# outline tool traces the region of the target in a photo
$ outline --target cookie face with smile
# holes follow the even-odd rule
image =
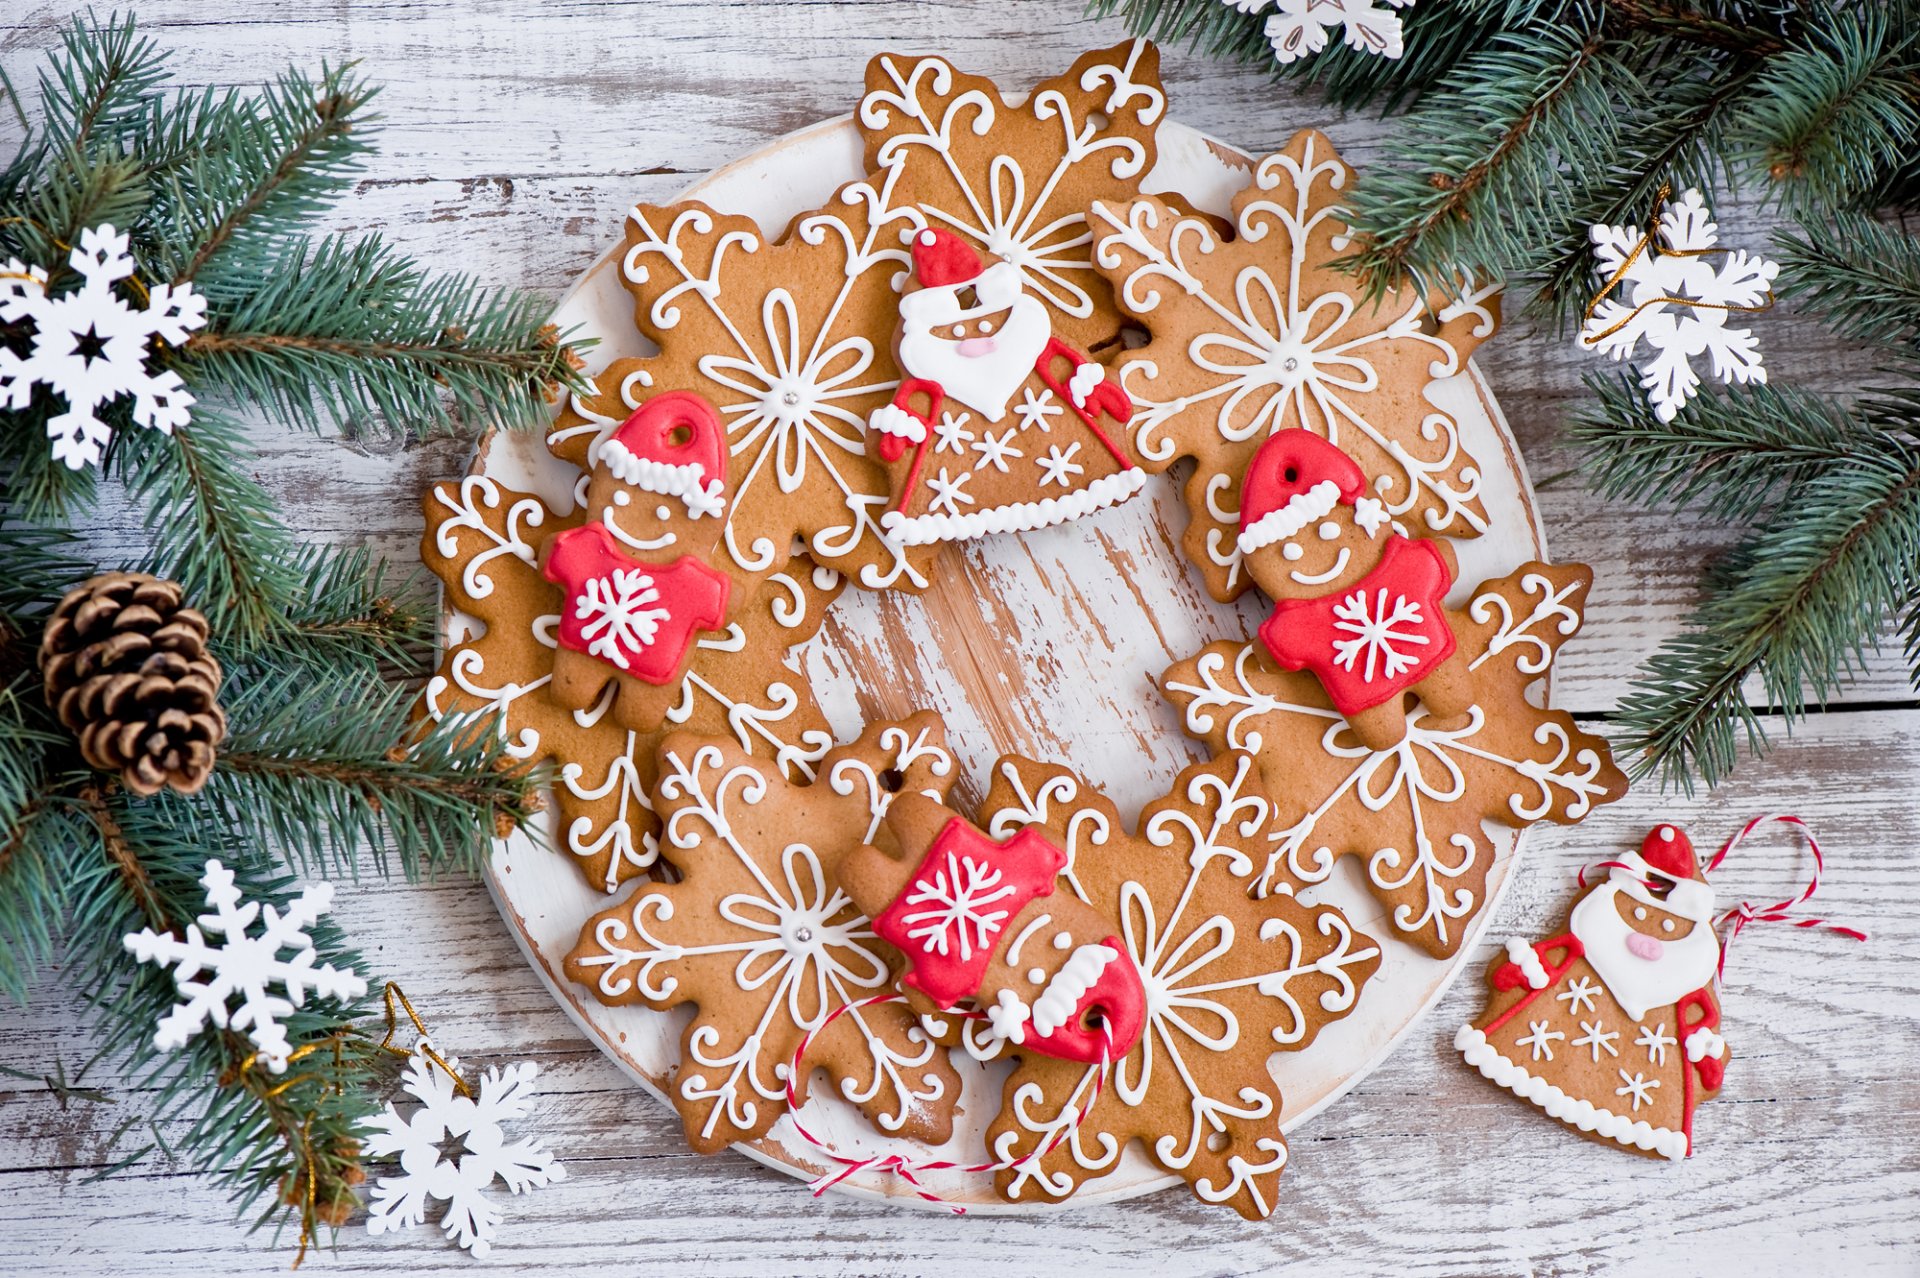
[[[1274,600],[1319,597],[1357,582],[1378,564],[1386,541],[1379,524],[1371,531],[1355,516],[1356,508],[1338,504],[1324,518],[1310,522],[1291,536],[1246,557],[1248,572]]]

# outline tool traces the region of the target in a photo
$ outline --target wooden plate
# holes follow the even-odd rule
[[[1225,607],[1210,600],[1177,549],[1186,518],[1174,479],[1160,477],[1131,502],[1074,524],[949,548],[931,590],[918,599],[847,589],[800,659],[841,740],[855,736],[862,722],[931,707],[942,713],[967,778],[957,798],[970,805],[996,755],[1010,751],[1072,765],[1116,801],[1129,821],[1200,753],[1153,684],[1161,670],[1217,638],[1249,636],[1258,621],[1259,599]],[[1489,825],[1496,852],[1484,905],[1452,962],[1438,962],[1396,939],[1351,858],[1304,898],[1341,905],[1359,928],[1386,940],[1383,964],[1351,1016],[1326,1028],[1308,1052],[1275,1054],[1270,1064],[1285,1093],[1284,1128],[1290,1132],[1374,1069],[1477,953],[1473,944],[1510,879],[1520,835]],[[617,1064],[663,1103],[689,1009],[669,1013],[603,1006],[565,979],[561,965],[585,919],[608,903],[563,856],[535,848],[523,833],[496,847],[488,883],[520,946],[562,1007]],[[1495,401],[1472,366],[1428,393],[1460,422],[1463,443],[1481,463],[1491,532],[1458,547],[1462,582],[1476,583],[1546,554],[1529,480]],[[750,213],[770,236],[861,172],[861,140],[849,116],[805,129],[710,175],[685,191],[724,211]],[[996,1110],[1005,1063],[984,1067],[957,1058],[966,1082],[953,1140],[936,1150],[878,1136],[849,1106],[817,1087],[808,1108],[809,1125],[848,1155],[889,1152],[966,1161],[983,1159],[983,1133]],[[1178,190],[1202,208],[1222,213],[1246,179],[1249,157],[1170,121],[1159,131],[1159,161],[1145,184],[1150,191]],[[599,338],[595,365],[655,350],[635,329],[612,248],[569,290],[555,318]],[[502,435],[483,443],[473,468],[513,488],[537,491],[558,509],[569,509],[576,471],[550,457],[538,437]],[[1065,1206],[1107,1203],[1177,1183],[1133,1148],[1112,1173],[1085,1186]],[[735,1148],[794,1176],[812,1178],[829,1169],[784,1120],[764,1139]],[[1060,1210],[1062,1205],[1002,1202],[987,1177],[940,1173],[923,1178],[931,1190],[978,1211],[1015,1213]],[[926,1207],[890,1175],[869,1173],[840,1182],[838,1192]],[[454,615],[449,634],[469,633],[476,623]]]

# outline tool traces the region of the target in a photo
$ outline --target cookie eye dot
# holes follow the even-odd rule
[[[1030,984],[1040,985],[1045,982],[1046,974],[1043,968],[1037,967],[1032,967],[1025,973]]]
[[[670,508],[667,505],[663,504],[657,507],[655,513],[656,518],[663,521],[670,519],[672,513]]]
[[[1319,537],[1323,540],[1335,540],[1340,534],[1340,528],[1336,522],[1329,520],[1320,524],[1318,530]]]
[[[957,324],[952,327],[951,332],[952,336],[956,338],[965,338],[967,329],[965,324]]]
[[[979,330],[982,335],[989,334],[993,331],[993,325],[991,321],[987,320],[983,320],[978,323]]]
[[[1662,920],[1662,931],[1671,932],[1675,930],[1675,924],[1672,919]]]
[[[1294,541],[1286,541],[1282,547],[1282,556],[1289,561],[1297,561],[1303,557],[1304,549]]]
[[[1636,920],[1643,920],[1647,918],[1647,910],[1643,907],[1636,907],[1633,913]]]
[[[613,496],[614,503],[619,506],[625,506],[629,504],[631,500],[631,495],[624,491],[616,491]]]

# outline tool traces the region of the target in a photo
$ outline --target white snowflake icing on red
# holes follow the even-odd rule
[[[659,603],[660,595],[651,576],[636,569],[616,569],[606,577],[589,579],[575,606],[576,617],[586,622],[581,633],[590,640],[588,652],[626,670],[630,665],[629,652],[644,649],[654,643],[660,624],[670,616],[667,608],[650,606]]]
[[[1365,682],[1372,682],[1377,675],[1390,680],[1415,667],[1419,655],[1401,650],[1401,646],[1425,647],[1431,640],[1415,628],[1423,623],[1421,604],[1402,595],[1394,595],[1390,605],[1387,590],[1381,589],[1370,603],[1366,591],[1357,591],[1333,607],[1335,631],[1355,637],[1333,642],[1335,664],[1352,673],[1364,658],[1364,668],[1358,671]]]
[[[1001,870],[971,857],[948,852],[944,868],[936,868],[931,878],[916,879],[904,901],[909,905],[931,904],[932,908],[903,914],[909,937],[922,942],[926,949],[945,957],[957,947],[961,960],[970,960],[976,950],[987,951],[993,938],[1004,926],[1010,911],[986,908],[1016,894],[1014,886],[1004,883]]]

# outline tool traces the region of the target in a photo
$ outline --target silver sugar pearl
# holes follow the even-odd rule
[[[800,397],[796,391],[787,391],[782,396],[782,403],[789,407],[797,405],[800,401]]]
[[[802,927],[795,932],[795,939],[802,944],[809,943],[813,938],[812,928]]]
[[[1297,371],[1299,364],[1298,358],[1292,357],[1288,357],[1283,363],[1283,369],[1288,372]]]

